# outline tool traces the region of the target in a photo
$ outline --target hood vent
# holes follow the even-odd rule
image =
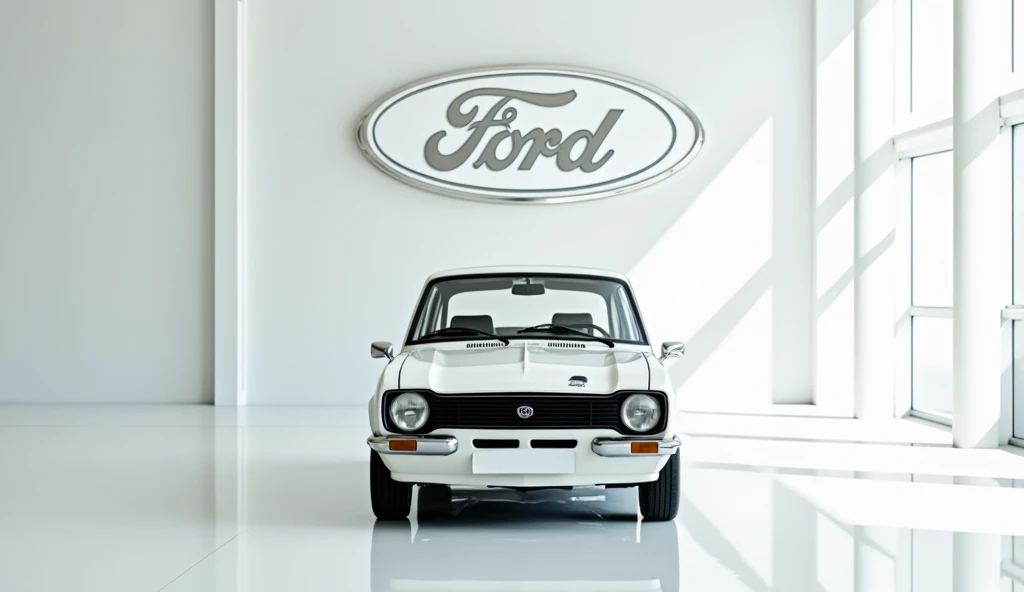
[[[498,341],[487,341],[483,342],[475,342],[467,343],[466,346],[467,349],[487,348],[501,347],[505,347],[505,343]]]
[[[586,343],[570,342],[548,342],[546,347],[553,348],[578,349],[586,349]]]

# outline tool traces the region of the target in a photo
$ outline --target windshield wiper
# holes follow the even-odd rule
[[[525,328],[517,331],[517,334],[530,333],[545,333],[577,336],[602,343],[611,348],[616,347],[613,340],[592,335],[585,332],[561,325],[547,323]]]
[[[437,330],[426,334],[420,337],[420,340],[451,336],[476,336],[475,339],[494,339],[499,341],[506,345],[510,344],[508,339],[494,334],[470,328],[458,327],[450,327]]]

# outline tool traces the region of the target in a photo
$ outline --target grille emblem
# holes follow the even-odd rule
[[[520,418],[527,419],[533,416],[534,410],[531,406],[521,406],[517,408],[517,413]]]

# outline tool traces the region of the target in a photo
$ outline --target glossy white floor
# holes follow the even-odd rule
[[[681,510],[675,523],[638,523],[631,489],[517,494],[494,491],[458,492],[452,508],[440,505],[424,489],[409,523],[376,525],[368,505],[365,410],[361,408],[250,408],[239,411],[204,407],[0,407],[0,591],[315,591],[412,590],[457,591],[652,590],[737,591],[1024,592],[1024,449],[962,450],[950,449],[948,432],[908,420],[875,425],[850,420],[687,414]]]

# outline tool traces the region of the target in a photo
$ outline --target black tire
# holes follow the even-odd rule
[[[390,592],[392,588],[391,583],[392,579],[413,579],[417,577],[414,572],[415,563],[410,564],[406,559],[414,549],[411,540],[411,524],[407,521],[377,521],[373,526],[371,542],[370,565],[370,592]]]
[[[412,484],[400,482],[393,480],[390,472],[376,451],[371,451],[370,466],[371,507],[376,517],[381,520],[402,520],[407,518],[410,512],[412,497]]]
[[[418,520],[437,520],[451,517],[453,513],[452,492],[451,486],[435,484],[421,484],[418,489]]]
[[[651,569],[650,573],[642,574],[640,579],[655,578],[659,580],[660,584],[659,590],[663,592],[679,592],[680,568],[681,559],[679,553],[679,544],[676,524],[669,522],[649,522],[641,525],[640,536],[641,540],[640,551],[645,559],[634,562],[638,566],[644,566],[643,569]]]
[[[661,469],[658,480],[639,484],[639,502],[641,514],[645,520],[656,521],[674,520],[678,513],[680,498],[679,479],[680,467],[679,452],[670,456],[669,462]]]

